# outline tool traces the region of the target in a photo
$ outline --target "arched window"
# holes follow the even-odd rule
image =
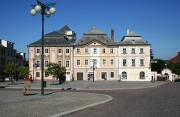
[[[145,79],[145,74],[142,70],[140,73],[140,79]]]
[[[127,79],[127,73],[126,72],[122,72],[122,79]]]

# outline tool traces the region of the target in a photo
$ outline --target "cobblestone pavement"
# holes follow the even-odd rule
[[[47,89],[67,89],[69,88],[79,90],[111,90],[128,89],[133,89],[146,88],[158,86],[168,82],[154,82],[156,83],[148,82],[128,82],[110,81],[94,81],[96,82],[88,81],[81,81],[65,82],[64,84],[60,85],[59,86],[58,81],[47,81]],[[8,88],[23,88],[24,86],[24,85],[23,81],[19,81],[14,84],[16,85],[8,85],[8,83],[6,82],[3,84],[4,83],[0,83],[0,86],[6,86]],[[31,89],[40,89],[41,86],[40,81],[34,81],[32,84]]]
[[[69,114],[70,115],[65,115],[62,117],[180,117],[180,83],[168,83],[157,87],[145,89],[126,90],[106,91],[89,91],[92,92],[101,93],[109,95],[113,97],[113,101],[103,104],[104,105],[99,105],[95,107],[88,108],[84,110]]]
[[[0,117],[46,117],[58,114],[65,113],[69,111],[75,110],[79,109],[79,110],[89,106],[93,106],[102,102],[109,100],[109,96],[105,96],[105,95],[91,93],[75,92],[68,92],[46,91],[45,89],[45,95],[43,96],[40,95],[40,91],[32,91],[31,90],[30,95],[26,96],[23,95],[23,90],[5,89],[0,89]]]

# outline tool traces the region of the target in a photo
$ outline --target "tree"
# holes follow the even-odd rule
[[[20,68],[19,66],[19,72],[22,77],[27,78],[29,73],[29,69],[30,68],[21,66]]]
[[[172,70],[173,73],[180,75],[180,63],[178,63],[168,62],[167,67]]]
[[[46,74],[54,76],[54,77],[58,78],[59,82],[59,84],[63,83],[64,79],[65,81],[66,68],[64,67],[59,66],[59,65],[54,63],[50,63],[48,66],[48,67],[45,72],[46,72]]]
[[[17,69],[17,65],[15,64],[7,64],[5,67],[5,73],[9,76],[11,84],[12,83],[13,85],[14,81],[13,78],[18,70]]]
[[[153,71],[157,71],[158,73],[162,73],[160,72],[165,68],[165,64],[166,62],[160,59],[156,59],[153,61],[157,61],[152,63],[151,64],[151,70]]]

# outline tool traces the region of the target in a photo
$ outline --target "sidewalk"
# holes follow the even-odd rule
[[[27,96],[23,96],[23,91],[19,90],[12,90],[0,89],[0,94],[1,92],[0,99],[0,116],[3,117],[50,117],[55,117],[70,113],[76,111],[84,109],[88,107],[96,106],[96,105],[108,102],[109,101],[113,99],[109,96],[100,94],[89,93],[77,92],[51,92],[45,91],[45,95],[41,96],[39,91],[31,91],[31,95]]]
[[[65,89],[80,90],[113,90],[130,89],[135,89],[146,88],[155,87],[166,83],[168,82],[154,82],[156,83],[148,82],[133,82],[127,81],[129,82],[110,81],[94,81],[96,82],[88,81],[76,81],[66,82],[63,84],[59,85],[58,82],[59,81],[46,81],[47,83],[47,85],[45,89],[62,89],[67,90]],[[5,84],[0,83],[0,86],[4,86],[6,88],[16,88],[20,89],[24,88],[24,83],[23,81],[19,81],[12,85],[8,85],[7,81]],[[39,81],[34,81],[31,86],[31,89],[40,89],[41,87],[41,82]]]

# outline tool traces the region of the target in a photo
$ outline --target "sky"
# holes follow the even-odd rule
[[[155,58],[165,59],[169,59],[177,54],[180,49],[180,0],[41,0],[42,2],[51,3],[51,2],[56,3],[56,13],[50,17],[45,19],[45,33],[46,33],[61,29],[64,25],[68,25],[72,30],[76,32],[78,40],[84,35],[82,34],[86,32],[95,26],[110,36],[111,29],[115,29],[115,41],[120,41],[125,34],[127,29],[129,29],[144,37],[151,45]],[[41,15],[31,16],[30,11],[32,9],[32,5],[36,4],[36,0],[0,0],[0,9],[1,13],[0,18],[0,38],[6,40],[10,41],[15,43],[15,47],[18,51],[28,53],[27,45],[37,40],[41,37]]]

